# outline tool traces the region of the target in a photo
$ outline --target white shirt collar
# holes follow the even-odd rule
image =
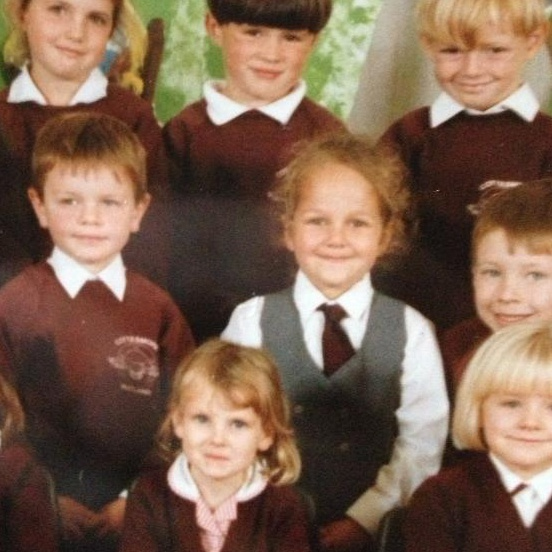
[[[27,66],[24,66],[19,74],[10,85],[8,93],[8,103],[34,102],[40,105],[48,105],[47,100],[32,79]],[[87,79],[81,86],[69,104],[71,106],[81,103],[86,104],[92,103],[102,98],[106,97],[108,81],[100,69],[94,68]]]
[[[218,90],[220,82],[214,81],[209,81],[204,84],[203,89],[204,95],[207,105],[207,113],[210,119],[215,125],[220,126],[229,122],[238,117],[247,111],[256,110],[277,121],[283,125],[287,124],[306,94],[306,83],[302,81],[287,95],[269,104],[256,108],[252,108],[234,101],[226,96]]]
[[[90,280],[99,279],[109,288],[119,301],[123,300],[126,287],[126,272],[121,255],[119,255],[103,270],[97,274],[92,274],[81,265],[65,253],[55,246],[53,251],[47,262],[51,265],[57,278],[62,286],[71,298],[75,298],[85,283]]]
[[[529,480],[523,480],[518,475],[513,472],[500,460],[494,454],[490,453],[489,456],[491,460],[498,472],[502,482],[508,493],[510,493],[519,485],[523,483],[531,486],[536,493],[543,504],[546,504],[552,496],[552,467],[538,474]]]
[[[360,319],[370,306],[374,292],[369,275],[366,275],[348,290],[336,299],[330,300],[319,290],[317,289],[302,271],[299,271],[294,284],[293,293],[293,297],[301,316],[307,318],[313,315],[317,309],[322,303],[339,304],[344,308],[350,318],[356,319]]]
[[[532,122],[535,118],[540,108],[538,101],[533,92],[528,84],[524,84],[512,94],[498,104],[484,111],[479,111],[467,108],[458,102],[445,92],[442,92],[430,107],[430,126],[434,128],[442,124],[464,110],[471,115],[487,115],[499,113],[506,110],[511,110],[521,118],[528,122]]]
[[[183,498],[196,502],[198,501],[201,495],[199,490],[191,474],[186,456],[182,453],[180,453],[168,470],[167,479],[169,486],[174,493]],[[250,473],[248,478],[236,494],[236,501],[241,502],[248,501],[261,493],[265,488],[267,484],[267,480],[262,471],[262,465],[257,461],[250,469]]]

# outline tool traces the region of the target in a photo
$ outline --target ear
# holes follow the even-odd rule
[[[527,51],[528,59],[532,59],[537,53],[543,45],[547,37],[547,28],[543,25],[541,25],[533,32],[527,37]]]
[[[212,13],[208,11],[205,18],[205,25],[208,36],[219,46],[221,45],[222,37],[222,26],[216,19]]]
[[[290,252],[294,252],[295,248],[294,246],[293,231],[293,224],[291,220],[286,219],[284,222],[284,227],[283,240],[286,247]]]
[[[426,37],[423,36],[419,38],[419,42],[422,49],[426,56],[432,59],[434,58],[435,54],[436,47],[434,42],[433,42]]]
[[[36,188],[30,187],[28,190],[28,196],[31,202],[34,211],[37,217],[39,223],[42,228],[48,228],[48,220],[44,203],[38,192]]]
[[[139,230],[142,220],[151,202],[151,196],[148,192],[142,199],[135,204],[134,208],[133,219],[131,225],[131,232],[135,233]]]
[[[272,435],[265,433],[265,434],[260,440],[257,448],[259,452],[264,452],[268,450],[273,444],[274,443],[274,439]]]
[[[171,422],[174,434],[180,439],[182,440],[183,436],[182,421],[182,414],[178,410],[174,412],[173,412],[171,416]]]

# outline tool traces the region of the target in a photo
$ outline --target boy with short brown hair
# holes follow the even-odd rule
[[[14,382],[27,413],[27,435],[41,463],[50,471],[55,483],[64,535],[63,551],[115,551],[125,506],[124,491],[136,476],[152,446],[154,434],[163,412],[172,374],[182,356],[194,346],[188,325],[167,293],[123,264],[121,253],[131,234],[138,230],[149,201],[146,185],[145,151],[138,138],[124,122],[106,115],[79,113],[51,119],[39,133],[33,159],[34,180],[28,193],[41,226],[49,231],[55,246],[48,260],[29,267],[0,290],[0,365],[9,380]]]

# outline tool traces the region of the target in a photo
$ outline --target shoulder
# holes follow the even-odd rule
[[[463,496],[473,493],[485,492],[489,490],[489,485],[494,481],[498,481],[496,473],[486,453],[480,452],[473,452],[455,466],[444,468],[436,474],[424,481],[415,493],[412,500],[416,501],[421,497],[427,497],[431,496],[445,498],[450,501],[463,500]]]
[[[305,116],[310,121],[317,132],[345,131],[346,129],[344,122],[326,108],[307,97],[305,97],[297,108],[292,118],[295,117]]]
[[[192,127],[197,127],[204,124],[209,121],[207,114],[206,103],[205,99],[201,99],[186,106],[177,114],[166,123],[165,127],[169,129],[180,126]]]
[[[125,295],[129,302],[143,304],[145,308],[151,309],[156,308],[162,311],[177,317],[182,317],[178,307],[169,293],[143,275],[130,269],[127,272],[127,289]]]
[[[6,305],[15,303],[19,305],[19,308],[29,307],[39,299],[40,295],[47,292],[48,288],[54,285],[59,285],[51,268],[45,263],[37,263],[39,264],[29,266],[23,269],[22,272],[6,283],[0,290],[0,303],[4,309]]]
[[[426,106],[409,112],[399,119],[392,123],[382,136],[382,141],[393,143],[393,142],[406,143],[417,140],[426,133],[430,129],[429,120],[429,107]]]
[[[443,356],[447,364],[453,364],[466,355],[470,353],[485,339],[490,335],[491,331],[479,318],[473,317],[459,323],[445,331],[439,333],[439,343],[443,352]]]
[[[97,110],[102,111],[106,111],[127,123],[134,131],[139,130],[139,126],[148,123],[155,123],[154,127],[159,125],[153,111],[153,106],[148,102],[133,92],[129,90],[116,85],[109,84],[106,97],[96,103]]]
[[[268,484],[264,491],[259,495],[250,501],[252,507],[261,506],[270,516],[275,518],[284,516],[288,518],[297,517],[298,524],[306,519],[307,512],[305,503],[294,487],[290,485],[279,486]]]

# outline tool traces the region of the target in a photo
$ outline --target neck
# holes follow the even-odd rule
[[[203,499],[209,507],[213,510],[217,508],[232,496],[236,494],[242,486],[245,480],[245,474],[241,474],[231,479],[225,479],[219,480],[212,478],[198,476],[191,466],[191,472],[195,482]]]
[[[33,71],[32,66],[29,73],[35,84],[47,101],[48,105],[59,106],[67,106],[71,101],[83,83],[69,80],[58,79],[58,80],[52,83],[51,78],[41,78],[41,75]]]

